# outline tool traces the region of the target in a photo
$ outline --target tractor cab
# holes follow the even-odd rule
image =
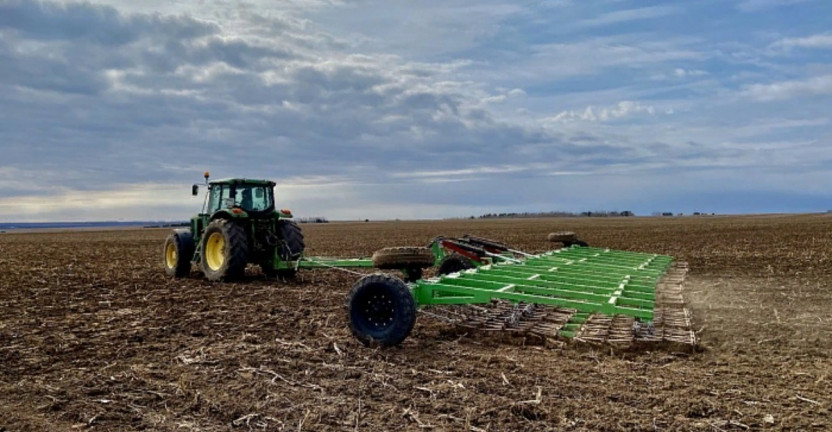
[[[224,179],[210,182],[208,188],[208,200],[202,214],[213,214],[224,209],[233,211],[238,208],[253,217],[270,214],[275,210],[273,189],[276,183],[265,180],[234,179]]]

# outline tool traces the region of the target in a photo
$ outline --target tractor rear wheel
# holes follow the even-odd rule
[[[223,219],[217,219],[209,224],[203,233],[201,260],[201,267],[207,279],[214,281],[224,281],[237,279],[243,276],[247,264],[248,252],[248,240],[243,227],[229,220]]]
[[[293,221],[285,219],[280,219],[277,223],[278,236],[280,240],[278,253],[282,260],[287,261],[295,261],[301,257],[305,248],[304,237],[298,224]]]
[[[191,260],[193,257],[195,249],[193,238],[190,232],[186,230],[176,230],[167,237],[164,246],[164,250],[163,261],[167,275],[175,277],[186,277],[190,274],[191,268]]]
[[[437,274],[441,275],[445,275],[458,272],[475,267],[471,259],[462,255],[457,253],[453,253],[444,257],[440,262],[438,267]]]
[[[420,269],[434,266],[435,258],[431,249],[424,247],[391,247],[378,250],[373,254],[372,259],[374,267],[381,269],[407,269],[416,268]]]
[[[282,219],[277,222],[277,235],[279,240],[277,244],[277,254],[282,261],[296,261],[302,256],[305,248],[304,237],[298,224],[293,221],[285,219]],[[297,271],[293,268],[289,269],[274,269],[274,263],[268,262],[264,262],[259,265],[263,272],[267,277],[272,278],[278,277],[284,279],[290,279],[295,277]]]
[[[353,335],[365,345],[378,344],[382,346],[397,346],[409,335],[413,328],[416,320],[416,304],[413,296],[403,281],[391,275],[378,273],[366,276],[359,280],[352,288],[347,298],[349,326]]]
[[[271,278],[291,279],[295,277],[297,272],[295,268],[287,269],[275,269],[272,263],[262,263],[260,266],[262,271],[266,277]]]

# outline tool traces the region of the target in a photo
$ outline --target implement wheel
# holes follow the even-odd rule
[[[402,271],[405,282],[415,282],[423,278],[423,269],[418,267],[413,267],[402,269]]]
[[[226,219],[218,219],[210,223],[203,234],[201,259],[201,267],[207,279],[214,281],[224,281],[238,279],[243,276],[247,264],[248,252],[248,242],[244,228]]]
[[[395,346],[400,344],[411,332],[416,320],[416,308],[415,299],[403,281],[390,275],[378,273],[366,276],[361,279],[354,285],[347,298],[349,325],[353,335],[365,345],[378,344],[382,346]]]
[[[375,252],[372,257],[373,266],[380,269],[406,269],[416,268],[420,269],[434,266],[435,258],[431,249],[423,247],[391,247],[381,249]]]
[[[164,245],[163,256],[163,262],[167,276],[186,277],[190,274],[191,268],[191,260],[194,254],[195,247],[192,235],[188,230],[174,230],[167,238]]]
[[[551,242],[555,242],[564,243],[565,245],[570,244],[578,240],[577,236],[574,232],[566,231],[562,231],[560,232],[553,232],[548,235],[547,239]]]
[[[462,255],[457,253],[453,253],[444,257],[440,262],[438,267],[437,274],[441,275],[445,275],[458,272],[475,267],[471,259]]]

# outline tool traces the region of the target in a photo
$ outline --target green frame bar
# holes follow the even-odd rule
[[[368,258],[349,259],[326,257],[304,257],[297,261],[276,261],[276,268],[281,269],[308,268],[373,268],[373,264],[372,259]]]
[[[503,261],[450,275],[420,280],[412,284],[413,295],[420,307],[435,305],[460,304],[482,304],[501,299],[516,302],[541,304],[576,309],[579,313],[570,323],[562,332],[574,332],[591,313],[600,313],[612,315],[622,314],[649,321],[653,318],[656,285],[674,260],[669,256],[587,247],[571,247],[544,253],[517,262]]]

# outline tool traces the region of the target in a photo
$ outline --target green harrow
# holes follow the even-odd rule
[[[445,319],[472,330],[500,330],[532,334],[547,338],[569,338],[589,342],[670,342],[693,346],[696,337],[690,330],[690,318],[681,299],[681,283],[686,269],[669,256],[588,247],[582,242],[540,254],[528,254],[489,240],[470,237],[459,239],[444,239],[440,237],[430,244],[440,268],[438,277],[419,279],[408,283],[389,275],[375,274],[364,277],[355,284],[348,298],[350,326],[354,335],[365,344],[398,345],[408,336],[415,323],[417,310],[431,307],[435,311],[423,314]],[[442,263],[455,259],[451,272],[444,272]]]

